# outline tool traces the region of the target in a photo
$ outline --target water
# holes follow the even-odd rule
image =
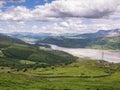
[[[52,49],[57,50],[63,51],[71,54],[75,56],[81,57],[82,56],[88,57],[92,59],[103,60],[101,59],[111,62],[115,62],[116,63],[120,62],[120,49],[119,51],[111,50],[101,50],[91,49],[77,48],[68,48],[60,47],[56,45],[48,44],[50,45]],[[104,53],[104,56],[101,54]]]

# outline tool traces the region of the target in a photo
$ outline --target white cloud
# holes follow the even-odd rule
[[[6,12],[1,12],[1,14],[0,16],[4,18],[1,19],[6,20],[13,20],[17,21],[22,20],[29,20],[33,19],[31,20],[46,21],[53,21],[57,19],[71,18],[75,17],[73,18],[92,18],[90,19],[98,18],[102,18],[106,16],[108,16],[114,13],[119,5],[119,1],[117,0],[92,0],[94,1],[88,0],[57,0],[50,3],[46,3],[45,5],[39,5],[34,8],[36,9],[30,10],[22,6],[12,7],[5,11]],[[14,1],[22,1],[20,0],[11,0]]]
[[[18,7],[11,6],[13,7],[8,8],[7,12],[2,12],[0,15],[1,18],[0,19],[2,20],[15,21],[20,22],[18,21],[23,21],[28,20],[32,18],[32,14],[30,14],[30,10],[22,6],[16,6]]]
[[[16,21],[13,23],[17,23],[22,26],[18,27],[15,26],[15,29],[12,25],[10,28],[9,24],[6,24],[7,27],[1,28],[3,26],[0,26],[1,30],[5,29],[11,31],[16,31],[14,30],[20,31],[37,32],[35,33],[42,32],[53,33],[57,34],[64,33],[79,33],[94,32],[101,29],[108,29],[119,28],[120,26],[120,4],[120,0],[56,0],[50,3],[46,3],[45,5],[39,5],[37,6],[33,9],[32,10],[27,8],[24,6],[9,7],[8,9],[4,11],[0,11],[0,20],[7,21]],[[28,25],[24,22],[26,21],[30,21],[29,22],[33,21],[35,22],[39,21],[43,23],[45,25],[38,24]],[[0,1],[0,6],[2,7],[3,3],[1,3],[4,0]],[[11,1],[25,1],[23,0],[8,0]],[[50,21],[51,24],[48,24],[47,21]],[[114,20],[114,19],[118,19],[119,20]],[[89,22],[90,20],[90,24]]]
[[[91,0],[93,1],[89,0],[57,0],[59,1],[55,1],[51,4],[51,8],[50,10],[56,14],[52,15],[49,16],[53,17],[78,17],[82,18],[80,17],[89,18],[100,18],[110,14],[114,12],[116,9],[118,5],[119,0],[118,2],[114,2],[117,0]]]
[[[41,33],[49,33],[58,34],[56,35],[63,33],[78,33],[78,34],[82,33],[97,32],[95,31],[106,29],[106,30],[119,28],[120,26],[120,20],[116,21],[116,22],[112,20],[100,19],[99,20],[97,19],[92,20],[91,23],[88,24],[84,23],[84,19],[76,18],[71,18],[73,19],[69,18],[71,19],[66,19],[62,21],[58,22],[54,22],[53,24],[53,22],[48,24],[47,22],[37,23],[36,22],[32,23],[31,21],[23,24],[19,24],[18,22],[12,22],[12,25],[11,22],[7,23],[0,23],[0,26],[2,30],[1,32],[3,32],[3,31],[8,33],[9,32],[26,32]]]

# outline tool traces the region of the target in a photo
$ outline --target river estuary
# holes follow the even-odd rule
[[[83,56],[88,57],[92,59],[102,60],[103,59],[110,62],[115,62],[116,63],[120,62],[120,50],[116,51],[117,50],[100,50],[92,49],[78,48],[68,48],[60,47],[56,45],[48,44],[50,45],[52,49],[57,50],[63,51],[71,54],[75,56],[79,57]]]

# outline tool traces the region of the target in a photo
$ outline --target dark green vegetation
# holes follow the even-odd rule
[[[100,38],[99,40],[99,38],[91,42],[93,43],[89,46],[92,48],[97,48],[100,49],[98,48],[103,49],[101,48],[106,49],[109,49],[118,50],[116,49],[120,50],[120,36],[116,37],[112,37]],[[102,46],[103,47],[101,47],[101,46]]]
[[[92,41],[88,39],[74,38],[60,37],[51,37],[44,39],[37,42],[38,43],[46,43],[58,45],[64,47],[78,48],[77,47],[83,48],[89,44],[89,42],[90,42]]]
[[[120,36],[116,37],[111,37],[97,38],[83,38],[77,37],[79,38],[75,37],[77,38],[73,37],[54,37],[48,38],[41,40],[40,40],[36,43],[46,43],[58,45],[63,47],[76,48],[91,48],[102,49],[100,48],[107,49],[120,49]],[[102,46],[104,47],[101,47]]]
[[[71,56],[73,55],[68,54],[64,52],[58,51],[48,50],[50,51],[41,50],[33,46],[29,45],[28,45],[22,41],[17,39],[12,38],[7,36],[1,35],[0,38],[1,42],[0,43],[1,47],[0,54],[0,65],[3,66],[8,66],[12,68],[22,69],[23,68],[30,68],[47,67],[52,65],[63,64],[68,64],[73,62],[78,58]],[[31,61],[36,63],[33,64],[26,64],[27,61]],[[20,63],[21,60],[26,60],[26,62],[24,63]]]
[[[10,46],[12,44],[26,44],[26,43],[18,39],[10,37],[11,36],[7,36],[3,34],[0,34],[0,48],[4,48]]]
[[[37,70],[28,69],[28,71],[24,72],[20,71],[16,71],[9,73],[5,73],[9,70],[7,67],[1,70],[0,75],[0,89],[3,90],[16,90],[14,89],[21,90],[119,90],[120,88],[120,68],[118,64],[110,63],[102,61],[98,61],[86,60],[88,61],[83,61],[74,63],[67,65],[53,67],[41,68],[35,69]],[[59,78],[41,78],[41,76],[49,76],[47,77],[54,76],[65,76],[67,77]],[[84,76],[84,78],[75,78],[69,77],[69,78],[66,76]],[[89,78],[85,78],[85,76],[92,76]],[[108,76],[102,76],[104,75],[110,75]],[[98,76],[96,77],[94,79],[94,76]]]

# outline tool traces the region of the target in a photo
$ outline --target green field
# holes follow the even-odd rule
[[[98,63],[98,61],[87,60],[85,61],[78,62],[65,66],[60,66],[45,68],[39,68],[35,70],[29,69],[25,72],[21,71],[16,71],[8,73],[7,71],[10,70],[8,71],[12,70],[7,67],[2,70],[0,70],[0,90],[38,90],[120,90],[120,70],[119,65],[111,63],[108,64],[111,66],[107,67],[103,64],[107,62]],[[107,75],[105,74],[109,74],[111,75],[106,77],[102,77],[92,78],[94,77],[88,78],[81,78],[67,77],[68,76],[96,76]],[[59,78],[43,78],[40,76],[67,76],[65,77]],[[111,73],[108,71],[111,70]]]
[[[35,69],[35,70],[30,68],[27,72],[24,72],[25,75],[38,76],[93,76],[108,75],[110,73],[109,70],[111,70],[111,74],[117,67],[115,64],[110,64],[108,62],[104,62],[104,60],[101,64],[97,63],[100,61],[90,60],[84,60],[86,61],[82,61],[74,63],[67,65],[60,65],[52,66],[44,68],[39,68]],[[19,72],[16,73],[18,74],[22,74],[23,72],[21,71]],[[108,64],[110,65],[108,66],[104,66],[104,64]]]

